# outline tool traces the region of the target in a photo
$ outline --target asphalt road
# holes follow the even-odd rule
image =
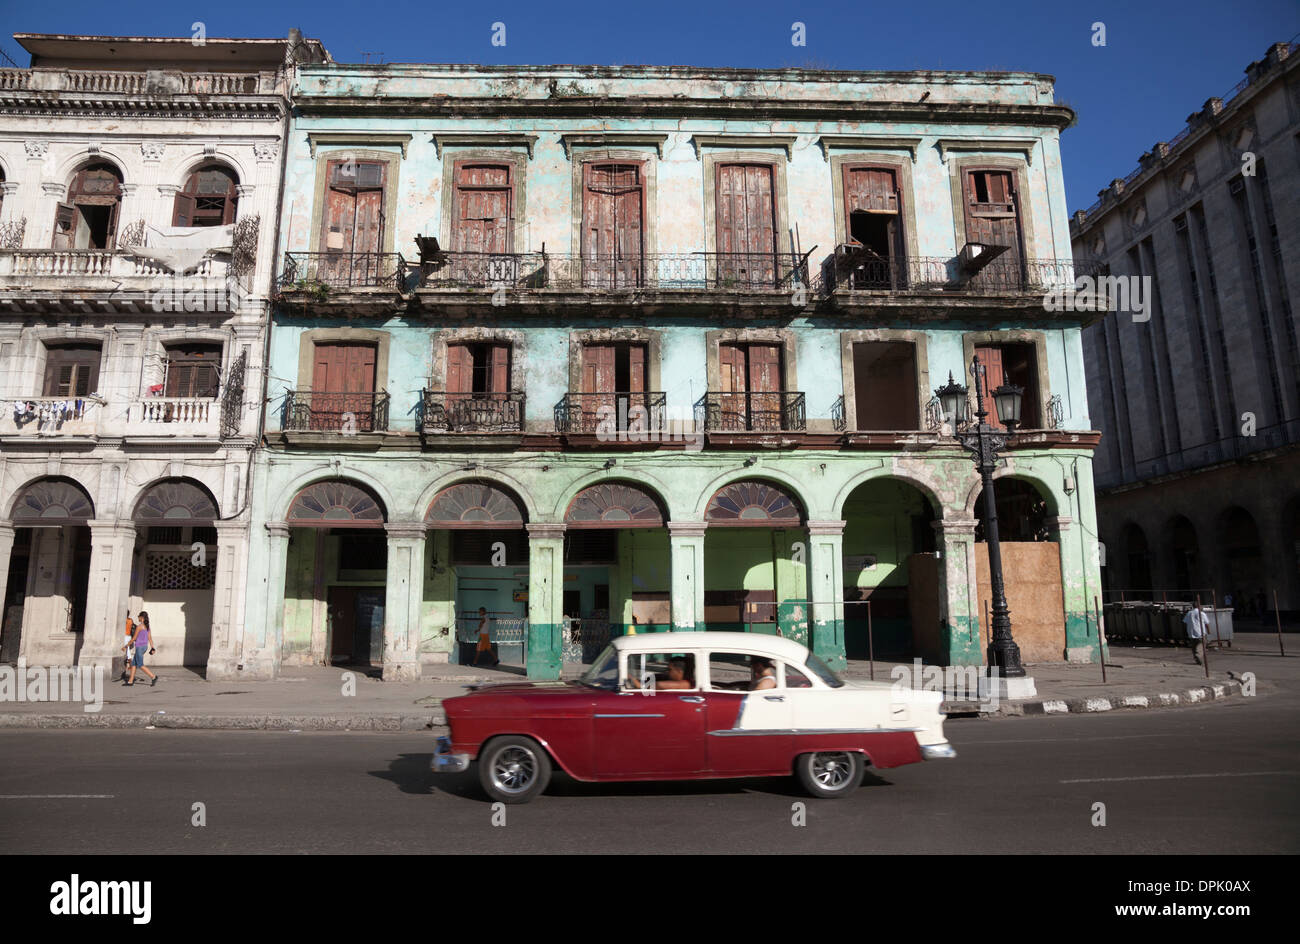
[[[0,731],[0,851],[8,853],[423,853],[670,852],[781,853],[1295,853],[1300,851],[1300,697],[1281,692],[1182,709],[1115,712],[1108,715],[949,721],[947,731],[959,758],[870,773],[862,789],[846,799],[819,802],[804,796],[792,778],[681,784],[582,785],[558,774],[547,794],[530,804],[506,808],[505,825],[497,825],[473,773],[438,777],[427,770],[434,740],[427,734],[216,732],[160,730]],[[806,826],[792,825],[795,803],[806,804]],[[194,803],[204,803],[206,826],[192,826]],[[1105,804],[1105,826],[1093,826],[1097,803]]]

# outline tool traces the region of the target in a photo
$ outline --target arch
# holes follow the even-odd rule
[[[662,528],[667,517],[658,496],[642,486],[620,481],[609,481],[588,486],[575,495],[566,509],[563,521],[572,528]]]
[[[239,177],[236,171],[223,161],[211,160],[197,164],[184,176],[173,202],[173,225],[190,227],[213,225],[228,225],[235,222],[239,197]]]
[[[942,501],[934,490],[932,485],[909,473],[877,468],[860,473],[851,478],[840,490],[834,499],[833,516],[842,520],[845,506],[854,492],[860,487],[878,479],[889,479],[902,482],[915,488],[925,499],[936,520],[944,517],[945,509]]]
[[[714,496],[725,487],[738,482],[762,480],[783,490],[795,498],[798,505],[810,517],[817,518],[824,509],[817,508],[817,516],[808,512],[812,504],[804,497],[801,484],[793,477],[778,469],[765,467],[762,472],[741,468],[728,470],[720,473],[704,485],[699,494],[689,520],[701,520],[705,518],[707,510]]]
[[[182,184],[191,174],[207,165],[224,164],[234,173],[240,185],[252,179],[250,172],[235,153],[220,147],[210,154],[198,149],[178,157],[171,165]]]
[[[163,479],[146,488],[137,501],[132,517],[135,521],[143,523],[165,523],[172,526],[207,526],[220,517],[216,501],[207,488],[197,481],[186,478]]]
[[[997,506],[999,539],[1006,542],[1052,541],[1051,531],[1046,519],[1054,515],[1052,499],[1034,478],[1018,475],[1004,475],[993,478],[993,487]],[[984,511],[983,488],[976,490],[970,513],[976,522],[976,541],[984,541]]]
[[[539,517],[537,509],[529,494],[521,484],[509,476],[493,470],[479,469],[468,475],[464,469],[458,469],[439,476],[423,489],[411,512],[412,520],[422,520],[433,501],[440,493],[457,484],[479,482],[496,485],[512,496],[522,509],[525,521],[534,521]]]
[[[486,529],[519,529],[524,527],[526,512],[522,503],[512,492],[493,482],[476,480],[458,483],[442,489],[429,504],[423,519],[426,527],[453,530]]]
[[[330,472],[324,471],[320,465],[295,476],[277,490],[275,500],[268,504],[268,509],[284,509],[280,520],[286,520],[290,505],[298,495],[314,484],[333,481],[352,481],[373,494],[383,509],[393,508],[397,505],[384,484],[362,468],[348,465],[345,460],[338,460],[338,465]],[[255,492],[254,501],[258,501]]]
[[[346,480],[338,479],[318,482],[301,489],[290,504],[286,516],[287,524],[299,527],[338,527],[383,528],[387,517],[385,507],[379,497],[363,485]]]
[[[1149,543],[1143,528],[1135,522],[1127,521],[1122,531],[1129,590],[1147,592],[1152,590],[1151,570],[1150,566],[1151,560]]]
[[[86,523],[95,516],[93,501],[82,487],[71,479],[52,477],[35,480],[19,490],[13,502],[10,517],[16,524],[38,520],[44,523]]]
[[[1003,467],[995,471],[993,475],[994,483],[1006,479],[1018,479],[1032,484],[1046,502],[1046,514],[1050,516],[1060,516],[1061,503],[1055,488],[1041,475],[1027,469],[1019,469],[1012,467]],[[982,477],[976,474],[970,490],[967,495],[965,505],[965,513],[967,517],[975,516],[976,505],[979,500],[983,485]]]
[[[1199,541],[1194,523],[1186,515],[1176,515],[1167,521],[1164,528],[1164,544],[1168,552],[1174,584],[1173,589],[1180,590],[1192,590],[1197,572],[1197,559],[1199,551]]]
[[[802,503],[794,492],[780,485],[760,479],[742,479],[725,485],[714,492],[707,505],[704,517],[709,526],[738,527],[798,527],[806,520]]]

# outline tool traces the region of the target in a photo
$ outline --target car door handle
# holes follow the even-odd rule
[[[679,700],[690,703],[703,703],[704,699],[700,696],[679,696]]]
[[[769,696],[764,696],[764,700],[775,702],[784,702],[786,696],[776,695],[767,695]]]

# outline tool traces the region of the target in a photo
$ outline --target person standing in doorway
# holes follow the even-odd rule
[[[147,612],[142,611],[138,614],[138,618],[133,639],[134,645],[134,656],[131,667],[130,676],[125,685],[130,686],[135,684],[135,676],[137,668],[143,671],[151,680],[151,687],[157,683],[158,679],[157,675],[144,666],[144,657],[146,648],[151,656],[155,651]]]
[[[1209,618],[1203,606],[1193,605],[1184,618],[1188,637],[1192,640],[1194,660],[1199,666],[1205,651],[1205,638],[1207,634],[1209,623]]]
[[[494,667],[499,664],[499,660],[493,655],[490,637],[490,621],[485,607],[479,607],[478,641],[475,659],[473,664],[475,667],[479,666],[480,660],[485,652],[492,658]]]

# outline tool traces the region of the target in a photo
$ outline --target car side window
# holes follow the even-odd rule
[[[695,656],[688,653],[649,653],[635,652],[629,654],[622,686],[622,691],[680,691],[697,690],[699,687]]]
[[[709,686],[711,690],[730,691],[747,691],[751,680],[750,657],[744,654],[728,652],[710,652],[709,657]]]
[[[808,677],[798,669],[787,663],[784,665],[785,671],[785,687],[793,689],[796,688],[812,688],[813,686]]]

